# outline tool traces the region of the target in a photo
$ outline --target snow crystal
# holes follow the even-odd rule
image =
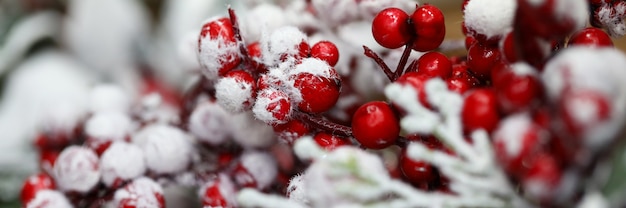
[[[115,142],[101,155],[100,165],[100,169],[102,173],[102,180],[104,184],[110,187],[115,183],[117,179],[126,180],[135,178],[142,175],[145,172],[146,168],[143,151],[136,145],[123,142]]]
[[[75,191],[84,193],[92,189],[99,181],[101,175],[98,164],[98,157],[94,151],[85,147],[71,146],[64,149],[58,157],[54,166],[54,178],[60,190],[65,191]]]
[[[258,189],[264,189],[268,187],[273,182],[277,175],[278,166],[275,160],[270,153],[254,151],[250,151],[244,153],[241,157],[241,163],[246,169],[254,178],[256,181]]]
[[[306,187],[305,188],[304,175],[302,175],[307,173],[303,173],[295,176],[291,179],[287,188],[287,196],[288,196],[290,200],[292,200],[301,204],[308,204],[309,202],[308,195],[305,191]]]
[[[133,143],[137,144],[142,149],[144,153],[146,164],[149,169],[159,174],[170,174],[179,172],[186,169],[191,160],[191,157],[193,149],[190,136],[178,128],[163,124],[152,124],[141,129],[138,133],[133,136]]]
[[[519,62],[511,65],[511,68],[515,75],[520,76],[527,76],[525,75],[532,76],[536,76],[538,75],[537,70],[530,65],[524,62]]]
[[[231,115],[221,106],[212,101],[205,101],[196,106],[189,119],[189,131],[201,141],[215,145],[223,143],[230,135],[231,131],[231,126],[236,125],[231,122]]]
[[[130,97],[122,88],[117,85],[111,84],[101,84],[92,88],[90,95],[90,111],[93,112],[111,111],[120,112],[126,112],[130,109],[131,103]]]
[[[86,133],[89,138],[94,140],[103,142],[108,141],[121,141],[125,139],[130,133],[134,131],[135,126],[131,119],[129,115],[121,112],[100,112],[93,115],[86,121],[85,128]]]
[[[117,207],[121,207],[124,205],[134,205],[134,207],[163,207],[162,203],[157,196],[163,196],[163,188],[157,183],[151,179],[146,177],[141,177],[134,180],[123,188],[116,191],[114,195],[114,203]]]
[[[34,199],[29,202],[25,207],[28,208],[46,208],[50,207],[57,208],[71,208],[73,207],[69,201],[65,196],[65,195],[58,191],[54,190],[39,190],[36,195]]]
[[[315,58],[305,58],[301,60],[301,63],[297,64],[294,69],[289,73],[292,75],[298,75],[302,73],[308,73],[317,76],[329,78],[338,78],[337,74],[331,66],[325,61]]]
[[[512,28],[513,21],[517,4],[516,0],[472,0],[466,5],[464,13],[465,26],[469,29],[474,31],[479,34],[485,35],[487,38],[496,37],[502,37],[508,33]]]
[[[241,112],[249,108],[254,102],[253,90],[254,86],[250,83],[240,81],[236,78],[232,77],[223,77],[215,84],[216,96],[217,101],[222,107],[230,112],[236,113]]]

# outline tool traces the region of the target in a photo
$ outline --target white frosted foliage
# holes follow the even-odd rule
[[[58,157],[54,167],[54,178],[60,190],[65,191],[74,191],[84,193],[92,189],[99,181],[101,176],[98,157],[94,151],[85,147],[71,146],[64,149]]]
[[[69,201],[64,194],[58,191],[54,190],[41,190],[36,193],[34,198],[27,204],[23,207],[30,208],[71,208],[73,207]]]
[[[305,190],[306,190],[305,184],[303,178],[304,175],[300,174],[291,178],[289,184],[287,188],[287,196],[290,200],[303,204],[309,204],[308,195]]]
[[[471,0],[466,6],[464,12],[464,21],[467,28],[476,32],[476,33],[484,35],[488,38],[495,37],[502,37],[511,30],[517,4],[516,0]]]
[[[198,140],[215,145],[223,143],[229,136],[232,130],[231,129],[233,124],[232,121],[231,114],[226,111],[222,106],[212,101],[206,101],[198,104],[192,113],[189,119],[189,130]]]
[[[225,109],[231,112],[236,113],[241,112],[247,109],[251,106],[254,101],[254,95],[253,97],[254,89],[254,83],[249,83],[238,79],[234,77],[222,77],[215,85],[216,95],[216,99],[219,104]]]
[[[86,121],[85,128],[85,132],[89,139],[102,142],[109,141],[121,141],[125,139],[135,129],[135,125],[128,114],[121,112],[106,112],[102,112],[96,113]]]
[[[278,172],[277,162],[269,153],[263,152],[254,151],[245,152],[240,158],[241,164],[252,176],[256,182],[258,189],[264,189],[270,186],[276,177]]]
[[[130,97],[120,86],[112,84],[101,84],[92,88],[90,95],[90,111],[93,112],[113,111],[114,112],[126,112],[130,109],[131,103]]]
[[[123,188],[119,189],[115,192],[113,200],[116,207],[120,207],[132,205],[135,207],[164,207],[163,201],[163,189],[160,184],[157,183],[151,179],[146,177],[141,177],[134,180]]]
[[[133,143],[137,144],[143,151],[148,169],[160,174],[171,174],[180,172],[186,169],[191,160],[191,158],[193,149],[190,136],[180,129],[175,127],[163,124],[152,124],[141,129],[138,133],[133,136]]]
[[[141,176],[146,170],[146,165],[144,159],[144,155],[141,149],[136,145],[123,142],[114,142],[102,155],[100,161],[100,169],[102,173],[102,180],[106,186],[111,186],[118,180],[129,180]]]

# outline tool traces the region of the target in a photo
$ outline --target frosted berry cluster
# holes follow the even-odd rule
[[[575,206],[595,188],[584,182],[613,148],[626,119],[626,84],[621,80],[626,77],[626,56],[614,48],[609,35],[620,35],[623,1],[547,0],[465,0],[462,6],[466,56],[448,56],[444,12],[432,5],[409,4],[405,1],[312,0],[284,3],[280,6],[249,2],[253,12],[270,11],[289,17],[289,9],[302,12],[302,21],[278,19],[259,28],[239,20],[233,9],[228,9],[228,16],[211,17],[201,26],[197,41],[197,59],[200,67],[195,82],[183,92],[173,90],[148,73],[142,74],[141,94],[132,97],[116,86],[103,84],[93,88],[90,109],[74,127],[43,128],[35,144],[41,154],[41,171],[26,180],[20,197],[25,207],[161,207],[177,205],[165,200],[168,186],[181,186],[194,190],[198,207],[492,207]],[[359,21],[368,25],[362,36],[372,36],[374,42],[352,44],[344,39],[346,26],[362,33],[354,24]],[[367,65],[385,80],[385,86],[370,92],[362,90],[371,81],[359,76]],[[321,26],[310,25],[311,21],[321,21]],[[595,27],[585,27],[589,19]],[[359,48],[359,58],[352,52]]]

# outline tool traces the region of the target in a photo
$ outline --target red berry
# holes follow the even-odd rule
[[[420,103],[426,107],[430,107],[430,105],[427,100],[427,96],[425,90],[425,86],[426,80],[427,82],[429,78],[427,75],[418,73],[419,72],[408,72],[399,77],[395,82],[404,85],[410,85],[416,90],[417,94],[417,98],[419,99]]]
[[[251,58],[252,62],[252,67],[259,73],[263,73],[267,72],[267,69],[263,63],[262,59],[262,55],[260,43],[259,42],[255,42],[253,43],[248,45],[247,48],[248,56]]]
[[[613,43],[609,35],[602,30],[598,28],[589,27],[591,28],[586,28],[579,31],[572,35],[568,42],[568,46],[581,45],[595,46],[602,47],[613,47]]]
[[[456,92],[460,94],[463,94],[473,87],[471,83],[466,79],[460,78],[451,78],[446,80],[446,84],[447,84],[449,90]]]
[[[58,157],[60,153],[60,151],[54,150],[41,150],[40,155],[40,169],[45,172],[51,174],[56,160]]]
[[[581,91],[572,92],[566,91],[559,100],[559,112],[560,118],[565,125],[565,128],[570,132],[577,136],[581,133],[592,127],[596,126],[599,122],[603,122],[610,118],[612,111],[612,106],[607,96],[599,92],[593,91],[585,91],[581,90]]]
[[[23,205],[26,205],[30,201],[35,198],[38,191],[42,190],[51,189],[55,189],[54,179],[48,175],[44,173],[40,173],[38,174],[29,176],[24,182],[20,195],[20,199]]]
[[[406,44],[412,38],[409,29],[409,17],[407,13],[402,10],[398,8],[388,8],[379,12],[374,18],[372,24],[372,33],[375,40],[383,47],[393,49],[398,48]]]
[[[373,101],[362,105],[355,113],[352,120],[352,129],[354,138],[365,148],[374,149],[383,149],[393,144],[399,135],[400,129],[399,122],[391,107],[387,103],[380,101]]]
[[[291,117],[292,109],[291,102],[289,96],[285,92],[278,90],[274,88],[266,88],[258,93],[254,106],[252,110],[256,118],[266,123],[271,125],[282,124],[286,123]]]
[[[436,179],[436,173],[432,165],[424,161],[413,160],[407,156],[406,150],[403,150],[400,156],[400,169],[405,178],[412,183],[416,184],[427,183]]]
[[[528,172],[522,177],[522,186],[524,189],[526,194],[533,198],[543,200],[548,200],[553,197],[556,192],[561,180],[563,174],[558,162],[552,154],[544,153],[537,156],[533,161],[528,164],[529,168]]]
[[[499,117],[497,109],[497,101],[496,96],[493,90],[489,89],[477,89],[473,91],[470,91],[468,96],[465,99],[462,110],[462,121],[464,125],[464,129],[469,132],[479,129],[484,129],[489,132],[493,131],[497,125],[499,121]]]
[[[278,137],[279,141],[283,142],[290,145],[294,143],[293,142],[306,134],[310,132],[310,130],[308,126],[304,123],[298,120],[293,119],[284,124],[280,124],[273,126],[273,128]]]
[[[333,107],[339,98],[340,90],[340,86],[339,80],[315,75],[308,73],[300,73],[295,76],[295,80],[294,87],[300,91],[302,99],[298,104],[298,108],[302,111],[312,113],[319,113],[324,112]]]
[[[428,4],[417,8],[411,16],[411,20],[413,24],[413,28],[416,35],[416,39],[412,49],[419,51],[428,51],[436,49],[443,41],[445,37],[445,25],[444,16],[442,12],[436,7]],[[426,44],[426,42],[430,42],[430,44]]]
[[[114,195],[114,206],[122,208],[137,208],[144,207],[165,208],[165,199],[163,194],[163,189],[160,184],[149,178],[145,177],[135,179],[129,183],[123,188],[117,190]]]
[[[329,41],[321,41],[317,43],[312,46],[311,51],[311,57],[320,59],[325,61],[331,66],[335,66],[339,59],[339,51],[335,44]]]
[[[513,112],[518,111],[532,107],[536,104],[539,100],[541,89],[541,84],[537,77],[533,75],[518,75],[513,72],[507,72],[512,74],[508,76],[511,76],[504,82],[499,84],[499,86],[495,88],[497,93],[499,106],[506,112]]]
[[[229,72],[219,79],[215,86],[216,91],[215,95],[217,102],[225,109],[231,112],[241,112],[250,109],[254,103],[254,96],[256,95],[257,85],[253,76],[248,72],[241,70],[234,70]]]
[[[218,177],[210,181],[201,188],[201,195],[200,197],[202,201],[202,205],[206,207],[230,207],[234,206],[233,202],[228,200],[231,195],[235,194],[235,188],[232,182],[226,175],[220,174]]]
[[[466,36],[465,42],[465,46],[466,50],[470,50],[469,49],[472,45],[477,44],[478,41],[474,37],[470,35],[471,36]]]
[[[501,59],[500,51],[496,48],[488,47],[479,43],[471,46],[468,51],[468,57],[467,64],[470,70],[480,77],[489,77],[492,69],[496,63]]]
[[[323,148],[328,151],[331,151],[341,146],[349,145],[350,144],[347,140],[346,138],[342,138],[338,136],[322,132],[318,132],[313,138],[315,142]]]
[[[216,53],[214,52],[204,50],[209,50],[209,48],[204,48],[203,44],[207,43],[210,41],[217,41],[218,45],[217,48],[224,48],[232,46],[236,47],[236,43],[235,34],[230,19],[224,17],[216,20],[210,21],[204,24],[201,31],[198,43],[201,57],[204,53]],[[222,75],[234,68],[240,63],[240,58],[237,51],[233,51],[223,55],[225,57],[219,57],[219,63],[221,66],[218,70],[218,74]],[[200,62],[205,66],[203,67],[213,67],[215,63],[204,63],[204,61]]]
[[[504,119],[493,135],[494,145],[494,149],[498,160],[507,172],[515,176],[520,176],[526,173],[528,167],[524,165],[530,162],[540,151],[549,138],[548,132],[540,126],[534,123],[531,119],[528,114],[515,114]]]
[[[470,89],[480,86],[480,81],[468,72],[468,67],[464,64],[457,64],[452,66],[452,76],[448,79],[446,81],[449,89],[458,93],[462,94],[466,92]]]
[[[503,55],[504,60],[506,60],[510,63],[514,63],[518,61],[517,54],[515,47],[515,42],[512,31],[505,36],[505,37],[501,43],[501,50]]]
[[[437,52],[429,52],[422,55],[417,61],[417,74],[423,74],[429,77],[439,77],[443,79],[450,77],[452,72],[452,64],[448,58],[444,54]]]

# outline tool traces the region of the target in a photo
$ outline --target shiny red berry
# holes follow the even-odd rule
[[[224,17],[205,23],[202,28],[198,42],[199,45],[200,55],[214,53],[216,52],[205,51],[203,50],[215,49],[211,47],[204,47],[203,44],[215,45],[219,48],[223,48],[235,46],[237,42],[235,38],[235,34],[230,19]],[[218,74],[222,75],[234,68],[240,63],[241,59],[238,54],[238,51],[234,50],[232,52],[228,52],[225,54],[221,54],[225,57],[218,58],[221,65],[218,70]],[[205,67],[214,67],[214,63],[212,63],[201,61]],[[210,42],[216,42],[214,43],[208,43]]]
[[[339,51],[335,44],[329,41],[321,41],[315,44],[314,44],[312,48],[311,49],[311,57],[320,59],[325,61],[331,66],[335,66],[337,63],[339,59]]]
[[[452,64],[448,58],[443,54],[439,52],[429,52],[422,55],[417,61],[416,67],[418,74],[423,74],[429,77],[438,77],[443,79],[450,78],[452,71]]]
[[[409,19],[409,15],[401,9],[397,8],[388,8],[379,12],[374,18],[372,24],[372,33],[375,40],[383,47],[393,49],[398,48],[404,45],[409,42],[412,37],[410,32]]]
[[[489,77],[492,69],[496,63],[500,60],[501,56],[500,52],[497,47],[489,47],[479,43],[473,45],[469,48],[468,53],[467,64],[470,70],[480,77]]]
[[[510,63],[514,63],[518,61],[517,53],[515,47],[515,42],[512,31],[506,35],[501,43],[501,50],[503,55],[503,59],[509,62]]]
[[[496,127],[499,121],[499,117],[497,107],[497,100],[496,95],[494,91],[490,89],[483,89],[485,88],[467,92],[469,93],[464,102],[462,109],[462,120],[465,130],[469,132],[479,129],[484,129],[489,132],[493,131]]]
[[[533,107],[540,100],[541,87],[541,83],[535,75],[527,74],[518,74],[511,72],[503,72],[511,75],[502,75],[507,77],[495,88],[497,93],[499,106],[504,112],[514,112]]]
[[[415,42],[412,49],[419,51],[428,51],[436,49],[443,41],[445,37],[445,22],[443,13],[437,7],[427,4],[417,8],[410,17],[412,22],[413,30],[415,33]],[[430,42],[430,44],[426,44],[426,42]]]
[[[331,151],[341,146],[349,145],[350,144],[347,140],[346,138],[342,138],[338,136],[322,132],[318,132],[313,138],[316,143],[326,150]]]
[[[410,159],[406,154],[406,150],[403,150],[400,156],[400,169],[404,177],[410,182],[416,184],[427,183],[436,179],[437,176],[432,165],[424,161]]]
[[[301,95],[302,99],[298,104],[298,108],[302,111],[312,113],[319,113],[324,112],[333,107],[339,98],[340,90],[340,84],[338,80],[306,73],[299,73],[295,78],[294,87],[298,89]]]
[[[601,29],[597,28],[589,27],[591,28],[586,28],[579,31],[570,37],[568,44],[568,46],[581,45],[593,46],[602,47],[612,47],[614,46],[612,41],[608,34]]]
[[[393,144],[399,135],[400,129],[399,122],[397,117],[390,106],[386,103],[381,101],[374,101],[363,104],[354,114],[351,123],[354,138],[365,148],[374,149],[383,149]]]

